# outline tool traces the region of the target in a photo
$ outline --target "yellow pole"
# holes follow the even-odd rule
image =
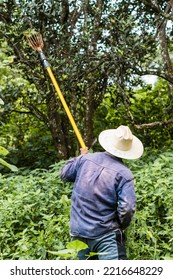
[[[46,67],[48,73],[54,86],[59,97],[66,112],[72,126],[77,137],[80,144],[82,148],[85,148],[86,146],[77,127],[73,117],[71,113],[63,96],[60,89],[54,76],[50,67]]]

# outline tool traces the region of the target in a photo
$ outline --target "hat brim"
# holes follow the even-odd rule
[[[123,151],[116,148],[115,147],[113,144],[113,138],[114,140],[116,136],[116,129],[109,129],[101,132],[98,138],[100,145],[109,153],[117,157],[130,160],[137,159],[141,157],[143,153],[144,149],[142,142],[135,136],[133,134],[133,138],[131,148],[126,151]]]

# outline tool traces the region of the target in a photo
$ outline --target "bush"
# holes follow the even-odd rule
[[[131,168],[134,174],[136,183],[137,205],[137,210],[133,222],[127,231],[128,243],[127,241],[128,254],[130,259],[139,259],[137,260],[153,259],[157,260],[162,259],[173,259],[173,203],[173,189],[172,185],[173,179],[173,156],[171,147],[169,151],[164,151],[154,156],[145,157],[143,161],[141,160],[136,163],[131,163]]]
[[[0,182],[1,186],[0,193],[0,259],[50,259],[54,256],[47,251],[55,251],[63,248],[69,240],[69,215],[71,188],[69,184],[65,184],[60,180],[59,171],[64,162],[60,162],[60,163],[53,165],[49,171],[39,169],[29,172],[29,170],[19,170],[18,175],[4,176],[0,176]]]
[[[0,176],[0,182],[1,186],[0,193],[0,259],[57,259],[64,258],[52,253],[66,248],[70,241],[69,227],[70,198],[72,190],[72,185],[63,183],[60,178],[60,169],[65,162],[62,161],[51,166],[49,170],[41,169],[37,169],[30,171],[26,169],[19,169],[18,173],[8,175]],[[152,152],[152,157],[147,155],[140,160],[136,161],[129,161],[128,164],[135,176],[135,184],[137,199],[137,210],[131,225],[127,230],[127,253],[129,259],[173,259],[173,208],[172,204],[173,198],[173,190],[172,186],[173,176],[173,160],[172,149],[159,153]]]

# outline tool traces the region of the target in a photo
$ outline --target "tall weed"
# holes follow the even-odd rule
[[[29,172],[29,170],[19,171],[18,175],[4,176],[0,176],[0,182],[1,186],[0,191],[0,259],[49,259],[53,257],[47,251],[62,249],[69,240],[69,216],[70,202],[71,188],[69,184],[64,185],[64,183],[60,180],[59,171],[63,163],[63,162],[53,165],[49,171],[38,169]]]
[[[131,168],[135,177],[135,181],[137,198],[137,210],[133,221],[127,232],[128,241],[127,242],[128,254],[130,259],[173,259],[173,182],[173,157],[172,150],[157,154],[154,157],[151,155],[138,163],[132,163]]]
[[[63,183],[60,178],[60,170],[65,161],[62,161],[51,166],[49,170],[41,169],[29,170],[20,169],[17,173],[8,175],[0,176],[0,259],[59,259],[62,257],[52,253],[64,249],[70,243],[69,226],[70,198],[72,190],[72,186],[67,183]],[[173,160],[172,149],[159,153],[153,152],[151,156],[147,155],[140,160],[128,163],[135,177],[135,184],[137,199],[137,209],[132,223],[126,232],[127,238],[127,253],[129,259],[173,259],[173,164]]]

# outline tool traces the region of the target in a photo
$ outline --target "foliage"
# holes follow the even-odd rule
[[[166,145],[169,146],[173,137],[173,119],[172,124],[166,125],[165,121],[171,119],[172,113],[172,94],[168,83],[162,79],[158,79],[154,86],[150,85],[146,85],[142,87],[135,88],[130,90],[126,89],[122,94],[122,99],[124,95],[128,102],[128,107],[122,104],[121,99],[118,93],[118,90],[116,85],[109,87],[106,94],[101,103],[97,109],[95,113],[94,122],[94,130],[96,136],[101,131],[105,129],[117,127],[121,124],[129,125],[134,134],[138,136],[142,141],[145,147],[156,148],[162,147]],[[141,124],[154,124],[155,122],[159,125],[148,127],[143,129],[139,129]]]
[[[81,241],[77,239],[77,240],[72,241],[67,243],[66,249],[61,250],[52,252],[53,251],[49,251],[51,254],[60,256],[63,259],[67,259],[76,260],[80,259],[78,257],[78,252],[81,250],[87,249],[88,247],[88,245],[82,241]],[[94,257],[100,255],[106,255],[107,253],[105,252],[101,253],[93,252],[89,252],[87,256],[87,259],[90,259],[90,257]]]
[[[85,138],[86,143],[89,147],[93,141],[95,132],[93,126],[94,114],[111,85],[117,85],[118,103],[113,104],[121,109],[125,106],[120,119],[133,123],[129,113],[128,94],[124,96],[124,89],[138,85],[140,77],[145,74],[154,74],[168,80],[171,88],[172,82],[171,54],[172,49],[171,36],[171,28],[167,24],[167,20],[172,18],[172,7],[168,1],[158,1],[158,5],[153,4],[152,1],[126,1],[48,1],[22,0],[20,1],[3,1],[1,5],[0,22],[3,41],[1,46],[0,57],[4,61],[7,56],[11,57],[10,66],[6,70],[3,66],[3,74],[0,80],[1,95],[4,105],[3,120],[7,120],[12,113],[22,122],[23,118],[19,118],[20,114],[31,115],[40,122],[44,123],[52,138],[52,142],[55,146],[59,159],[66,158],[74,154],[77,148],[76,139],[65,114],[59,101],[55,96],[55,92],[48,76],[43,69],[38,56],[27,44],[22,33],[35,30],[42,33],[44,40],[44,51],[49,61],[64,95],[71,109],[80,131]]]
[[[49,170],[35,168],[39,167],[46,168],[57,160],[55,148],[59,159],[68,158],[80,148],[76,144],[76,139],[47,75],[44,71],[37,54],[31,50],[24,39],[23,32],[37,30],[42,33],[44,40],[44,51],[47,56],[77,123],[89,147],[100,131],[121,124],[130,125],[134,133],[151,149],[170,145],[173,135],[172,123],[167,126],[163,122],[172,118],[173,98],[173,73],[171,61],[172,47],[172,26],[167,26],[168,20],[172,20],[172,7],[169,1],[157,1],[157,5],[152,1],[80,1],[18,1],[1,1],[0,23],[1,27],[0,54],[0,122],[1,128],[0,143],[10,151],[5,160],[20,167],[32,167],[28,169],[20,168],[17,174],[0,175],[1,186],[0,193],[0,237],[1,259],[50,259],[56,257],[49,252],[56,252],[68,246],[69,242],[68,226],[71,188],[60,181],[59,170],[63,162],[51,166]],[[155,158],[147,157],[131,165],[135,176],[138,206],[134,221],[128,231],[128,254],[131,259],[165,259],[173,257],[172,240],[172,191],[171,187],[172,149],[161,154],[155,153]],[[161,78],[154,88],[144,86],[139,78],[145,74],[154,74]],[[135,125],[156,122],[160,125],[138,131]],[[1,163],[10,166],[1,158]],[[142,88],[136,88],[140,84]]]
[[[60,178],[60,169],[65,162],[62,161],[51,166],[49,170],[41,169],[36,169],[31,171],[27,169],[19,169],[18,173],[0,176],[0,182],[1,186],[0,193],[0,259],[72,259],[77,258],[77,253],[81,247],[81,244],[70,242],[69,227],[69,221],[70,199],[72,188],[70,184],[62,182]],[[129,259],[169,259],[173,258],[173,249],[172,245],[173,235],[172,229],[173,225],[173,213],[172,202],[173,198],[172,179],[173,158],[172,153],[173,145],[169,149],[165,149],[159,152],[156,150],[146,152],[142,159],[134,162],[128,161],[128,164],[134,174],[137,198],[137,210],[132,223],[126,232],[127,238],[127,251]]]
[[[30,172],[29,170],[19,170],[18,174],[14,176],[13,174],[0,177],[0,182],[1,186],[0,193],[0,259],[51,259],[53,255],[48,253],[49,249],[51,251],[59,250],[65,247],[66,244],[69,239],[69,211],[70,201],[69,197],[71,193],[71,189],[69,185],[65,186],[59,177],[59,170],[64,162],[60,162],[52,166],[49,171],[42,169],[36,169]]]
[[[172,156],[173,144],[169,149],[160,151],[159,154],[153,151],[153,153],[149,152],[150,156],[146,157],[138,163],[130,163],[135,177],[137,198],[137,210],[133,222],[127,231],[128,243],[127,245],[128,249],[128,254],[130,259],[173,259],[173,208],[172,204],[173,198],[173,191],[172,184],[173,176],[172,172],[173,166],[173,154]]]
[[[66,248],[67,249],[60,250],[56,252],[49,251],[50,254],[57,255],[65,259],[73,259],[77,260],[78,258],[77,256],[79,251],[88,248],[88,245],[83,242],[79,240],[73,240],[75,241],[68,242]]]
[[[153,88],[149,85],[131,92],[130,95],[130,104],[129,108],[133,117],[134,124],[151,124],[158,123],[158,125],[152,127],[152,126],[136,132],[143,140],[144,146],[154,148],[163,147],[163,143],[169,147],[173,136],[173,122],[166,126],[166,121],[172,118],[172,108],[171,110],[173,100],[171,91],[168,83],[162,79],[158,79],[157,83],[155,84]]]
[[[0,141],[1,145],[5,146],[10,152],[7,156],[7,160],[19,167],[28,166],[34,168],[41,167],[45,168],[54,163],[57,157],[50,131],[48,130],[47,123],[42,122],[41,116],[44,116],[45,105],[40,103],[39,99],[37,97],[37,91],[35,85],[24,79],[21,69],[16,69],[12,66],[14,63],[14,56],[9,56],[10,49],[6,42],[2,41],[0,44],[0,91],[1,95],[0,102],[0,124],[1,128]],[[37,118],[35,118],[29,106],[31,99],[33,104],[37,104]],[[39,110],[43,112],[40,117]]]
[[[38,168],[47,168],[57,160],[57,156],[52,139],[51,135],[47,128],[44,124],[39,122],[31,116],[25,115],[20,115],[16,121],[14,114],[11,114],[10,120],[8,124],[4,125],[2,129],[0,138],[4,145],[8,148],[10,152],[7,158],[11,162],[19,167],[28,167],[33,169]]]
[[[4,159],[0,158],[0,164],[7,167],[8,168],[12,171],[14,172],[19,170],[18,169],[16,166],[15,166],[6,162]],[[0,147],[0,155],[5,156],[9,153],[8,150],[1,146]]]

